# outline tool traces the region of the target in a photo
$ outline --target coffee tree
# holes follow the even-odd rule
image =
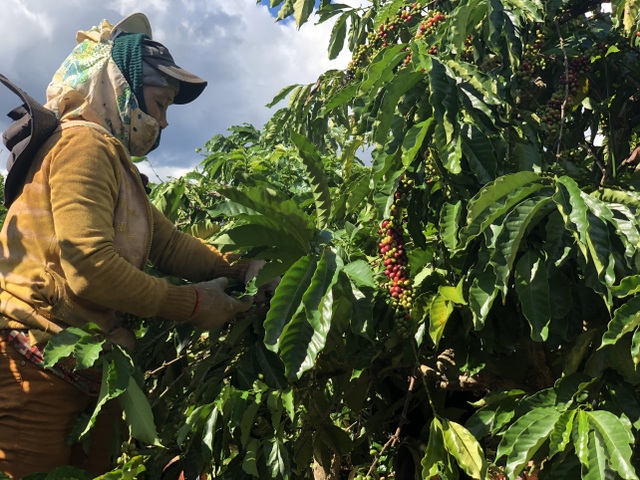
[[[359,8],[322,1],[318,21],[336,20],[327,48],[331,58],[347,47],[353,57],[345,71],[326,71],[314,84],[288,86],[274,98],[273,107],[288,101],[260,131],[248,125],[234,127],[228,136],[217,135],[205,146],[202,166],[187,176],[155,187],[152,199],[180,227],[220,247],[269,262],[244,295],[279,275],[281,282],[267,306],[259,305],[221,331],[204,333],[156,319],[139,322],[140,346],[133,361],[117,349],[101,361],[108,366],[102,399],[123,397],[132,434],[112,475],[135,474],[152,478],[209,475],[213,478],[441,478],[638,478],[636,443],[640,421],[638,394],[640,350],[640,242],[637,132],[640,122],[637,1],[535,0],[375,1]],[[300,25],[311,18],[308,0],[281,3],[280,19],[293,14]],[[145,386],[148,403],[136,392]]]

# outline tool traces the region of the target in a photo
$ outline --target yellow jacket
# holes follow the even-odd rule
[[[123,144],[108,131],[95,123],[72,121],[64,123],[43,146],[36,157],[24,188],[10,208],[0,235],[0,328],[27,328],[32,330],[32,341],[44,339],[68,325],[79,326],[91,320],[107,332],[120,324],[119,311],[145,317],[158,316],[177,321],[186,320],[194,309],[195,293],[191,286],[177,286],[141,271],[148,260],[165,273],[196,282],[219,276],[243,278],[246,266],[230,264],[230,258],[195,238],[178,231],[148,200],[136,168]]]

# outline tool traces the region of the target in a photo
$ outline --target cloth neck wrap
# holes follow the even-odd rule
[[[144,98],[143,84],[143,65],[141,43],[143,38],[148,37],[144,34],[136,33],[124,33],[117,36],[113,41],[112,58],[124,76],[131,88],[142,111],[148,114]]]

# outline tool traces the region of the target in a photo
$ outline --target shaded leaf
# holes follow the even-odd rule
[[[288,95],[296,88],[297,88],[301,85],[298,84],[294,84],[288,86],[284,88],[267,104],[266,105],[267,108],[270,108],[274,106],[281,101]]]
[[[374,277],[374,273],[370,265],[365,260],[357,260],[344,265],[344,271],[349,278],[356,286],[363,287],[369,287],[374,288],[376,285]]]
[[[481,438],[491,433],[495,434],[511,421],[515,415],[515,409],[517,402],[521,399],[525,392],[521,390],[510,390],[508,391],[491,393],[486,397],[473,405],[480,408],[468,419],[465,425],[468,430],[477,438]]]
[[[508,195],[514,190],[519,188],[542,180],[538,174],[533,172],[524,171],[507,175],[500,177],[493,182],[483,188],[470,200],[468,208],[466,223],[470,224],[497,201],[502,198]]]
[[[247,444],[245,450],[245,454],[243,460],[242,466],[242,470],[246,473],[255,477],[259,477],[259,474],[257,466],[257,462],[259,443],[258,439],[252,438]]]
[[[292,319],[284,328],[278,343],[278,351],[285,367],[285,375],[290,379],[298,379],[306,371],[313,367],[316,357],[324,347],[331,324],[333,309],[333,298],[332,289],[338,279],[338,274],[342,268],[341,259],[328,249],[325,250],[314,271],[309,285],[302,297],[303,308],[298,310]]]
[[[541,342],[548,338],[548,330],[551,317],[549,305],[550,305],[549,285],[545,263],[543,259],[532,251],[528,251],[517,261],[515,272],[515,281],[516,289],[523,313],[531,328],[531,337],[534,341]]]
[[[119,397],[127,423],[130,427],[131,435],[135,438],[145,443],[159,446],[160,444],[150,404],[144,393],[133,377],[130,377],[128,387]]]
[[[350,18],[350,14],[346,13],[340,16],[333,26],[330,37],[328,52],[330,61],[331,60],[335,59],[343,49],[347,30],[347,19]]]
[[[504,297],[506,295],[514,261],[526,234],[533,226],[551,211],[554,207],[551,197],[533,197],[523,201],[512,209],[506,216],[503,224],[497,236],[495,247],[491,254],[490,263],[493,267],[497,280],[496,285]]]
[[[325,424],[319,434],[319,439],[326,445],[336,454],[340,456],[344,456],[349,454],[352,451],[354,444],[349,434],[342,429],[332,424]]]
[[[285,274],[275,291],[274,296],[270,302],[270,308],[267,314],[264,324],[265,331],[264,342],[267,348],[275,352],[278,348],[280,336],[284,328],[291,320],[296,312],[302,308],[302,297],[304,293],[309,286],[317,265],[315,260],[310,256],[306,256],[300,258]]]
[[[428,130],[433,122],[433,117],[412,126],[407,132],[403,140],[402,149],[402,161],[404,166],[408,167],[414,160],[421,148]]]

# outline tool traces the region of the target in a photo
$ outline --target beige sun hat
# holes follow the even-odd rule
[[[123,19],[114,26],[111,35],[111,39],[123,33],[141,33],[146,35],[150,38],[152,38],[152,31],[150,23],[146,15],[142,13],[133,13]]]

